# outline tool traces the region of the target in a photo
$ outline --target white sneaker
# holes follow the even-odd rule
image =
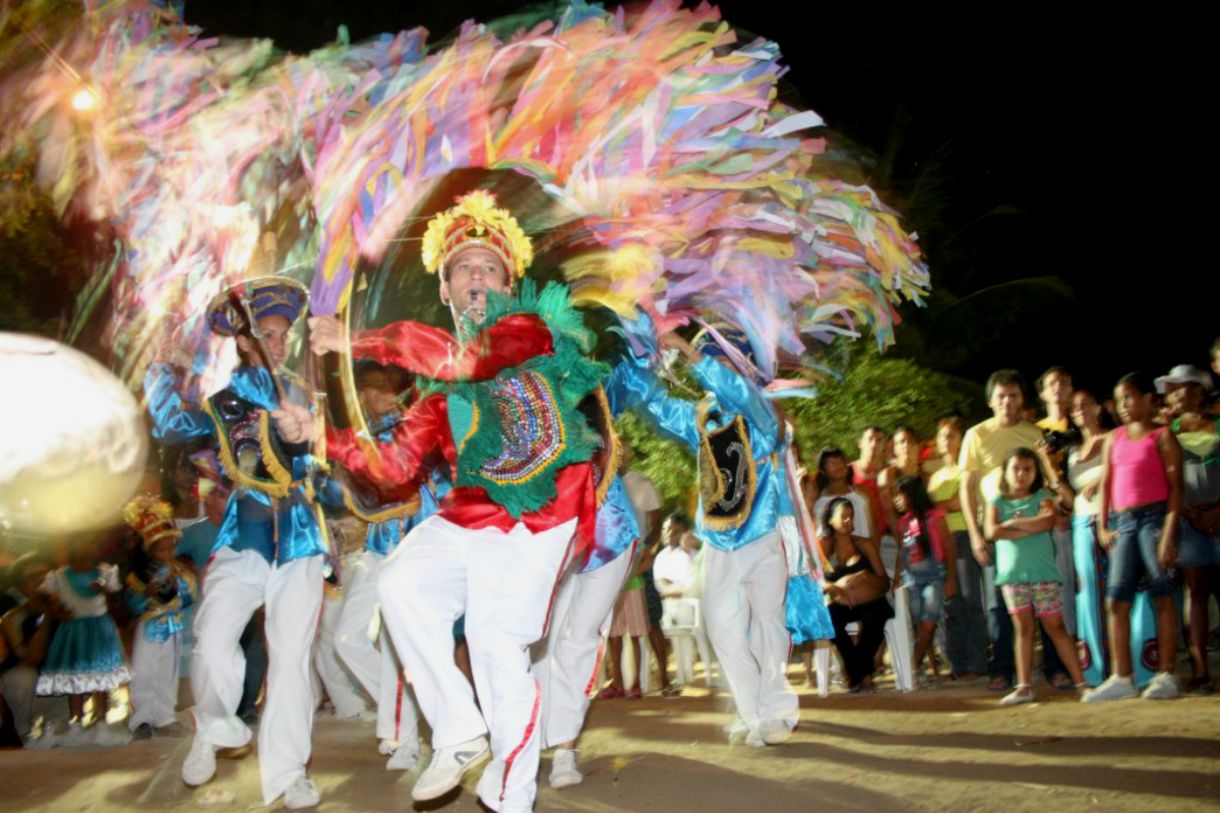
[[[1111,676],[1095,689],[1086,692],[1081,699],[1082,702],[1089,703],[1132,698],[1138,696],[1131,677]]]
[[[744,740],[750,733],[751,729],[742,718],[738,717],[723,727],[723,731],[727,737],[730,744],[737,744]]]
[[[420,776],[412,790],[412,798],[417,801],[426,801],[438,798],[458,786],[462,776],[469,770],[481,763],[491,753],[486,737],[481,736],[470,741],[452,747],[438,749],[434,751],[429,765]]]
[[[183,763],[181,773],[184,783],[189,786],[194,787],[204,784],[214,776],[216,771],[216,764],[215,747],[200,738],[197,734],[193,739],[189,753]]]
[[[756,748],[762,748],[766,746],[767,742],[757,727],[753,728],[749,728],[744,739],[744,744],[749,747]]]
[[[402,743],[390,756],[385,765],[386,770],[393,771],[407,771],[413,768],[419,762],[419,754],[418,750],[407,743]]]
[[[791,738],[792,730],[787,723],[781,720],[775,719],[763,720],[758,727],[758,734],[767,745],[773,745],[785,742]]]
[[[93,728],[93,743],[99,746],[119,746],[129,744],[133,739],[130,731],[124,727],[117,725],[98,723]]]
[[[1142,699],[1172,699],[1180,696],[1180,691],[1175,677],[1171,673],[1158,672],[1141,694]]]
[[[580,784],[583,780],[583,774],[577,769],[576,751],[572,749],[557,748],[554,753],[551,769],[548,780],[549,786],[553,789],[559,789]]]
[[[285,792],[283,796],[284,805],[289,809],[299,809],[315,807],[321,802],[321,794],[313,780],[305,774],[295,780]]]
[[[1032,688],[1027,684],[1023,685],[1019,685],[1011,692],[1003,697],[1000,701],[1000,705],[1005,706],[1010,706],[1033,702],[1035,698]]]
[[[381,739],[379,742],[378,751],[381,756],[389,756],[395,753],[401,744],[396,740],[388,739]]]

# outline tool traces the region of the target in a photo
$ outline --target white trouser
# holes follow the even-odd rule
[[[786,668],[790,650],[790,637],[785,625],[786,561],[780,534],[774,531],[730,553],[707,545],[704,551],[703,607],[708,636],[734,699],[738,714],[747,725],[754,726],[765,720],[781,720],[794,727],[799,719],[798,699],[787,681]]]
[[[342,662],[370,696],[377,701],[377,738],[384,740],[399,740],[417,748],[417,714],[405,681],[401,679],[397,658],[384,631],[378,633],[380,647],[374,644],[369,632],[374,628],[374,619],[379,611],[376,576],[385,558],[382,554],[365,550],[350,559],[343,572],[343,604],[335,635],[335,645]]]
[[[341,719],[356,718],[368,710],[366,699],[360,692],[358,683],[341,662],[337,650],[337,634],[344,601],[342,595],[334,595],[324,588],[324,596],[321,613],[321,621],[316,641],[313,662],[321,682],[335,709],[336,716]]]
[[[541,688],[543,739],[541,747],[545,749],[574,740],[579,736],[590,702],[590,693],[601,667],[602,646],[610,627],[615,602],[630,572],[635,550],[635,544],[611,561],[592,571],[569,573],[564,579],[554,606],[547,638],[533,647],[533,672]]]
[[[529,646],[544,636],[546,623],[561,572],[566,568],[576,520],[534,535],[520,522],[508,534],[491,527],[471,531],[434,516],[417,526],[385,561],[377,582],[384,618],[395,647],[411,679],[420,710],[433,729],[433,749],[455,746],[490,732],[493,760],[486,770],[494,781],[481,781],[480,787],[500,789],[498,797],[479,796],[493,811],[531,811],[535,794],[541,736],[539,730],[540,690],[530,671]],[[453,623],[463,612],[470,656],[482,711],[475,704],[472,689],[454,662]]]
[[[176,708],[178,696],[179,664],[184,632],[173,635],[163,642],[152,642],[145,637],[146,621],[140,621],[134,633],[132,664],[132,679],[129,685],[132,713],[129,719],[129,729],[134,730],[143,724],[148,724],[154,728],[160,728],[176,722]]]
[[[257,552],[222,548],[213,558],[206,575],[203,597],[195,622],[196,645],[191,660],[191,683],[195,701],[196,736],[217,747],[237,748],[250,741],[251,731],[235,714],[242,695],[245,663],[239,639],[249,620],[260,605],[265,605],[265,627],[269,659],[266,698],[260,724],[259,755],[264,803],[269,804],[284,793],[295,780],[304,775],[310,755],[315,699],[310,680],[310,655],[322,600],[323,557],[308,557],[277,566],[269,565]]]

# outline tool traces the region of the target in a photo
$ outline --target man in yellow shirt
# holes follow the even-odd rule
[[[998,495],[1004,460],[1009,451],[1020,446],[1036,450],[1042,440],[1042,430],[1022,418],[1025,403],[1023,378],[1016,370],[1000,370],[990,375],[986,387],[987,398],[993,417],[967,430],[960,453],[961,485],[960,500],[973,552],[980,565],[985,567],[993,565],[992,548],[982,532],[982,508]],[[990,689],[1003,690],[1010,688],[1014,669],[1012,624],[997,586],[993,619],[993,648],[989,671],[991,678]],[[1052,472],[1048,488],[1057,489],[1057,477]]]

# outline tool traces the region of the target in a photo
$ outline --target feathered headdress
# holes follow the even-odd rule
[[[168,503],[150,494],[142,494],[134,498],[124,507],[123,518],[130,527],[140,533],[146,550],[160,539],[171,538],[176,539],[181,537],[181,532],[173,523],[173,509]]]
[[[422,258],[427,271],[434,274],[443,269],[460,250],[476,246],[487,249],[498,257],[512,278],[522,278],[533,259],[533,244],[510,212],[496,206],[496,197],[484,190],[476,190],[458,198],[455,206],[436,215],[429,223],[423,239]]]

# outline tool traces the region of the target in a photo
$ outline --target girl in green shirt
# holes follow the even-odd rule
[[[1068,634],[1062,618],[1062,587],[1055,559],[1055,548],[1051,533],[1057,518],[1054,495],[1044,489],[1038,455],[1030,448],[1018,447],[1005,456],[999,494],[988,505],[985,516],[985,531],[987,538],[996,540],[996,583],[1000,585],[1015,632],[1015,653],[1018,681],[1016,689],[1001,700],[1002,706],[1032,702],[1034,696],[1030,685],[1036,615],[1053,644],[1079,692],[1085,687],[1075,643]]]

